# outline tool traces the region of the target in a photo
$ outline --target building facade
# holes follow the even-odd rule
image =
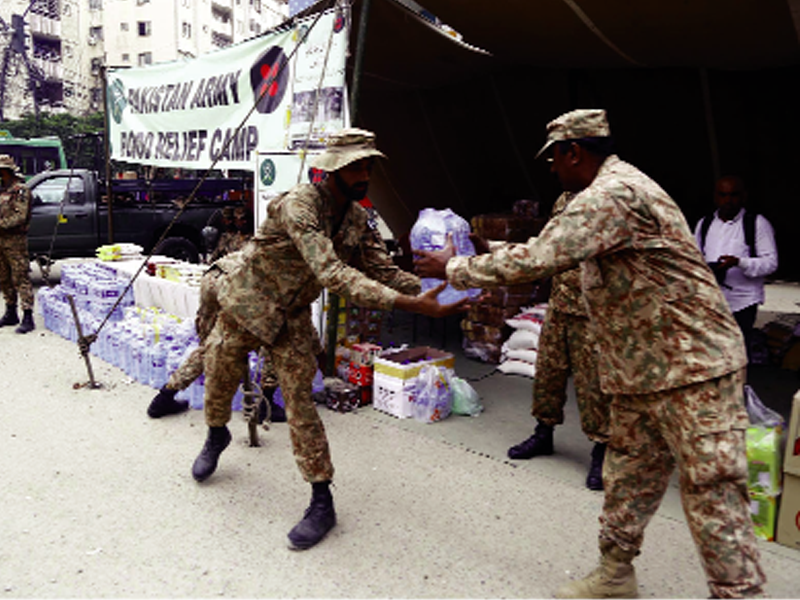
[[[0,121],[14,119],[36,110],[48,112],[65,112],[78,116],[102,110],[102,67],[133,67],[191,58],[252,38],[282,23],[288,16],[288,0],[1,0],[0,9]]]

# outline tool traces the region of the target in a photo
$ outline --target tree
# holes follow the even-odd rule
[[[2,127],[8,130],[14,137],[25,138],[53,136],[58,137],[62,142],[68,163],[71,167],[80,168],[99,169],[104,160],[103,147],[104,117],[103,113],[96,113],[83,117],[77,117],[67,114],[47,114],[41,113],[37,116],[31,113],[24,115],[21,119],[2,122]]]

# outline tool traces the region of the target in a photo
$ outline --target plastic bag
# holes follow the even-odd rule
[[[412,415],[416,420],[427,423],[439,421],[449,416],[452,410],[453,398],[452,388],[450,384],[450,373],[448,369],[431,365],[424,365],[415,380],[411,399],[412,405]]]
[[[412,250],[441,250],[445,246],[447,234],[451,234],[456,254],[462,256],[472,256],[476,254],[474,246],[469,238],[470,228],[469,223],[450,209],[440,210],[427,208],[420,211],[418,218],[410,232],[409,239]],[[480,295],[481,289],[472,289],[464,291],[457,291],[449,284],[437,297],[438,303],[447,304],[455,302],[467,297],[474,298]],[[421,283],[421,291],[425,292],[439,285],[442,281],[432,278],[422,278]]]
[[[454,375],[451,379],[451,385],[453,392],[453,398],[452,413],[461,415],[472,416],[476,416],[483,411],[483,407],[480,402],[480,397],[473,387],[465,380]]]
[[[784,425],[784,419],[780,414],[765,406],[750,385],[744,386],[746,408],[750,421],[752,425],[770,428]]]
[[[774,495],[780,493],[781,485],[784,421],[782,416],[763,404],[753,389],[748,385],[744,385],[746,407],[751,424],[746,431],[746,450],[748,466],[748,488],[751,493]]]

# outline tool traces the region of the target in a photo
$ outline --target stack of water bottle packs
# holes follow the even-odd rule
[[[42,288],[38,295],[38,305],[43,315],[45,327],[67,339],[77,343],[78,333],[67,296],[73,296],[84,335],[95,333],[117,300],[122,296],[120,303],[113,311],[91,347],[91,353],[119,368],[138,382],[159,389],[167,383],[170,374],[179,367],[199,343],[192,319],[181,319],[155,307],[146,308],[135,306],[131,288],[125,291],[130,280],[100,263],[87,262],[63,266],[60,285],[50,288]],[[203,408],[204,378],[202,374],[190,387],[178,394],[176,398],[188,400],[193,408]],[[234,410],[241,410],[242,394],[240,389],[234,401]],[[251,369],[259,359],[256,353],[250,353]]]

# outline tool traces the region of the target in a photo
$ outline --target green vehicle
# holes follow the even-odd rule
[[[51,170],[68,168],[67,162],[61,141],[55,137],[31,138],[15,138],[7,130],[0,130],[0,154],[10,155],[22,172],[26,180],[39,173]]]

